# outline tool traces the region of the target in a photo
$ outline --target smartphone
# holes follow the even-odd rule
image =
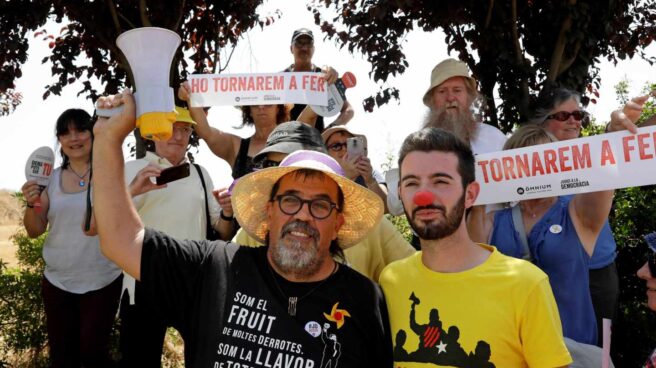
[[[161,185],[177,180],[190,176],[190,163],[185,163],[180,165],[168,168],[161,171],[160,176],[156,178],[156,184]]]
[[[366,156],[366,141],[364,137],[360,136],[352,137],[346,140],[347,148],[347,153],[349,157],[353,157]]]

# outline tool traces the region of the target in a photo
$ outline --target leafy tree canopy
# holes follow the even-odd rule
[[[403,49],[404,37],[412,30],[419,29],[429,32],[440,29],[445,33],[448,50],[467,63],[480,84],[480,90],[487,98],[489,122],[505,131],[511,130],[515,123],[525,121],[533,98],[543,85],[560,85],[588,94],[592,100],[597,96],[600,78],[597,65],[602,57],[614,62],[637,55],[653,63],[656,57],[644,55],[644,49],[656,38],[656,2],[639,0],[561,0],[497,1],[463,0],[459,2],[423,0],[315,0],[310,6],[314,14],[315,22],[327,36],[350,51],[363,53],[372,66],[370,76],[379,83],[384,83],[388,77],[402,74],[408,66]],[[365,110],[371,111],[374,107],[387,103],[393,97],[399,99],[399,91],[392,86],[381,86],[379,92],[363,102]],[[503,102],[497,107],[492,97],[496,87]]]
[[[221,66],[220,50],[233,46],[238,42],[241,34],[256,26],[264,27],[279,18],[281,14],[260,18],[255,11],[263,0],[218,1],[182,0],[169,0],[165,1],[143,0],[134,1],[122,0],[95,1],[90,0],[10,0],[0,2],[0,61],[0,115],[10,113],[20,102],[20,93],[14,90],[14,81],[21,76],[21,67],[27,61],[29,41],[26,37],[31,32],[47,41],[52,52],[41,61],[50,64],[54,81],[45,86],[44,99],[52,93],[59,95],[63,88],[80,79],[84,87],[78,92],[95,100],[100,94],[115,93],[125,86],[131,84],[127,62],[115,44],[115,39],[123,32],[137,27],[155,26],[172,30],[181,36],[182,44],[174,60],[171,78],[171,82],[176,84],[180,77],[184,77],[188,66],[182,55],[190,56],[194,72],[210,71],[215,73]],[[49,19],[62,24],[59,34],[48,34],[43,28]],[[93,78],[99,79],[104,87],[104,91],[96,91],[89,80]],[[224,68],[229,60],[224,60]]]

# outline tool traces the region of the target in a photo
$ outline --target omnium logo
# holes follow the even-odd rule
[[[516,191],[520,195],[527,194],[544,192],[548,192],[552,190],[551,184],[545,184],[543,185],[536,185],[532,186],[518,187]]]

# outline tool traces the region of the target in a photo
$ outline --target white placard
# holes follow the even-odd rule
[[[33,151],[26,162],[25,171],[26,180],[35,180],[37,184],[44,187],[48,185],[49,177],[53,171],[54,159],[54,152],[50,147],[44,146]]]
[[[279,73],[229,74],[198,74],[189,76],[190,94],[190,106],[195,107],[226,105],[231,105],[235,106],[248,105],[283,104],[287,103],[319,105],[327,106],[328,102],[328,96],[326,82],[322,73],[302,72],[283,72]]]
[[[498,152],[476,155],[476,179],[481,185],[481,190],[476,203],[478,205],[573,194],[656,184],[656,126],[639,128],[637,135],[624,131]]]

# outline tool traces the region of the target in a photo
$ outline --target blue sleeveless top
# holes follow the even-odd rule
[[[548,275],[552,290],[559,310],[564,336],[579,342],[589,344],[596,344],[597,336],[597,327],[589,289],[589,263],[590,259],[579,239],[568,212],[568,204],[572,197],[559,197],[557,201],[533,227],[527,237],[534,263]],[[504,209],[495,213],[493,233],[490,243],[504,254],[518,258],[523,258],[523,249],[520,237],[514,227],[511,209]]]

